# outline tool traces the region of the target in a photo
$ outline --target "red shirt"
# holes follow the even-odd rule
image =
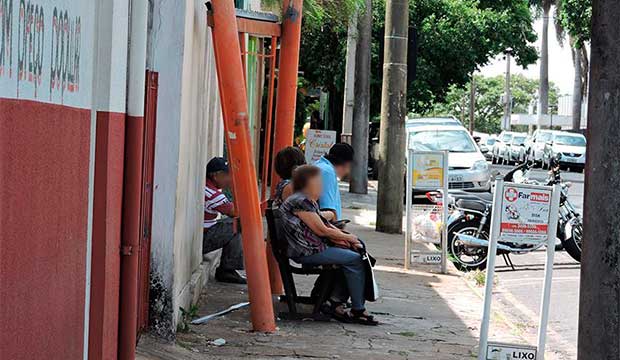
[[[223,193],[211,180],[207,179],[204,190],[204,221],[203,226],[205,229],[214,226],[221,213],[231,213],[233,209],[233,205]]]

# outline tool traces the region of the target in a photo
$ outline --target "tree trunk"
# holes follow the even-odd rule
[[[581,62],[582,57],[582,53],[581,49],[572,49],[574,61],[574,83],[572,105],[572,127],[573,131],[579,131],[581,123],[582,103],[583,96],[582,91],[582,66]]]
[[[354,13],[351,17],[348,25],[346,59],[346,66],[344,92],[343,121],[342,130],[342,134],[351,134],[352,130],[354,106],[354,95],[356,72],[356,50],[358,38],[357,30],[358,14]]]
[[[542,120],[548,112],[549,104],[549,90],[548,67],[548,36],[549,20],[551,4],[550,0],[543,0],[543,27],[542,32],[541,55],[539,89],[539,103],[538,122],[537,127],[541,129]]]
[[[405,126],[405,120],[407,112],[406,103],[408,24],[408,0],[386,0],[384,64],[381,107],[380,145],[379,164],[379,176],[377,210],[377,231],[392,233],[402,233],[402,227],[406,135]]]
[[[469,131],[472,136],[475,129],[475,109],[476,87],[475,78],[472,73],[472,77],[470,83],[470,88],[469,111]]]
[[[511,53],[506,51],[506,63],[505,86],[505,92],[504,90],[505,98],[504,118],[503,121],[502,130],[506,130],[510,131],[511,127],[510,122],[511,122],[512,104],[511,79]]]
[[[585,245],[581,260],[580,299],[578,354],[578,359],[583,360],[593,359],[620,360],[620,211],[620,159],[614,149],[620,148],[620,41],[620,3],[616,0],[593,0],[590,84],[588,111],[588,128],[587,159],[585,180],[584,217],[584,241]]]
[[[353,116],[352,141],[352,146],[354,150],[354,159],[351,176],[350,187],[350,193],[366,194],[368,191],[368,138],[370,110],[370,90],[372,26],[372,0],[365,0],[365,9],[360,10],[360,16],[358,24],[358,37],[356,55],[356,68]]]

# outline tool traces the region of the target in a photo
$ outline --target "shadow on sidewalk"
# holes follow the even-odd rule
[[[215,319],[203,325],[190,325],[189,333],[178,333],[176,344],[162,344],[149,337],[142,338],[139,348],[139,359],[284,359],[306,358],[327,359],[442,359],[459,360],[475,358],[481,302],[458,276],[444,276],[415,270],[407,271],[402,270],[402,236],[377,233],[363,226],[352,225],[351,230],[364,238],[370,250],[378,259],[377,275],[382,298],[374,303],[368,303],[367,307],[381,321],[381,325],[374,327],[350,324],[277,320],[278,332],[269,335],[251,332],[248,308]],[[227,285],[212,282],[207,287],[201,299],[198,317],[212,313],[248,299],[245,286]],[[296,281],[301,294],[308,294],[313,284],[314,277],[297,277]],[[210,340],[224,338],[227,344],[220,346],[210,345]],[[277,304],[277,309],[284,310],[284,304]]]

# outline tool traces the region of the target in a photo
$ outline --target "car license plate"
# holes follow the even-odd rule
[[[450,183],[451,182],[462,182],[463,180],[463,176],[461,175],[452,175],[448,177]]]

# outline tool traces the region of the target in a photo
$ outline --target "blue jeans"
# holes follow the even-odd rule
[[[297,259],[297,262],[306,265],[338,265],[342,268],[346,281],[348,290],[351,297],[352,308],[356,310],[361,310],[365,308],[365,300],[364,296],[365,282],[365,273],[364,266],[361,255],[357,252],[351,250],[334,247],[329,247],[319,253],[303,257]]]

